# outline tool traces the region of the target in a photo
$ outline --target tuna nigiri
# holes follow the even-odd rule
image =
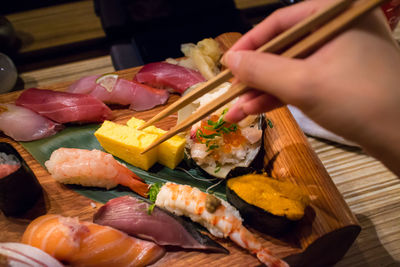
[[[169,97],[168,91],[161,89],[153,88],[147,85],[132,81],[120,78],[116,75],[112,74],[107,74],[110,76],[110,80],[115,80],[111,83],[107,84],[109,86],[104,86],[97,81],[102,78],[107,79],[107,75],[101,76],[88,76],[80,79],[69,87],[68,91],[74,93],[86,93],[91,95],[105,103],[109,103],[125,105],[130,105],[130,109],[137,111],[147,110],[159,105],[165,104]]]
[[[228,253],[228,251],[207,236],[197,231],[193,225],[185,221],[179,217],[157,207],[151,210],[151,205],[146,202],[130,196],[124,196],[110,200],[95,213],[93,222],[103,225],[106,225],[115,228],[131,235],[150,240],[155,242],[160,245],[168,245],[177,246],[185,248],[206,250],[223,253]]]
[[[163,256],[165,252],[163,248],[151,242],[137,239],[110,227],[100,225],[88,222],[81,222],[76,218],[63,217],[58,215],[45,215],[36,219],[29,224],[22,237],[22,243],[33,246],[42,250],[59,260],[67,263],[73,266],[94,266],[98,267],[105,266],[145,266],[154,262]]]
[[[54,179],[65,184],[76,184],[86,186],[102,187],[108,189],[115,187],[119,184],[129,187],[132,190],[142,196],[147,197],[148,185],[144,181],[125,166],[114,159],[112,155],[99,150],[92,150],[69,148],[60,148],[52,152],[49,160],[45,162],[45,166]]]
[[[143,66],[134,78],[137,82],[147,84],[159,88],[171,88],[175,91],[181,94],[187,89],[192,86],[201,82],[205,82],[205,79],[198,71],[181,66],[172,64],[165,62],[157,62],[155,63],[150,63]]]
[[[92,96],[85,94],[76,94],[65,92],[61,92],[49,90],[45,90],[30,88],[23,92],[16,101],[16,105],[28,108],[50,119],[59,123],[77,123],[102,122],[106,119],[110,119],[112,116],[111,110],[102,102]]]
[[[31,141],[41,139],[55,134],[64,127],[60,124],[56,123],[36,113],[31,110],[24,107],[20,107],[13,104],[0,104],[0,131],[17,141]]]
[[[184,215],[188,217],[192,220],[199,223],[208,229],[210,233],[217,237],[228,237],[237,244],[252,253],[256,255],[259,260],[270,267],[289,267],[287,263],[273,255],[271,251],[267,248],[248,230],[242,224],[242,219],[238,210],[225,201],[209,194],[203,192],[196,188],[193,188],[187,185],[181,185],[168,182],[162,186],[156,197],[155,204],[177,215]]]

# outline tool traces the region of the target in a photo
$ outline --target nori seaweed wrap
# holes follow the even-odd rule
[[[12,155],[19,161],[20,165],[18,169],[0,179],[0,208],[6,216],[16,216],[21,215],[34,206],[36,202],[42,194],[42,190],[41,186],[33,173],[26,163],[12,145],[4,142],[0,142],[0,151],[8,155]]]

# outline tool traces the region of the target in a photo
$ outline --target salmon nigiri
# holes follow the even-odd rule
[[[163,248],[149,241],[140,240],[130,236],[113,228],[88,222],[81,222],[76,218],[64,217],[57,215],[44,215],[31,222],[24,233],[22,239],[22,243],[36,247],[46,252],[60,261],[65,262],[73,266],[144,266],[153,263],[163,256],[165,252]]]
[[[99,150],[91,150],[71,148],[60,148],[52,152],[49,160],[45,162],[45,166],[54,179],[65,184],[76,184],[86,186],[102,187],[108,189],[112,188],[120,184],[128,187],[135,192],[146,198],[149,186],[144,181],[125,166],[114,159],[112,155]]]

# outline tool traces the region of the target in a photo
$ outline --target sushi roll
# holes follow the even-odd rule
[[[257,168],[250,168],[252,164],[260,154],[262,142],[262,137],[264,121],[263,116],[249,116],[238,124],[225,122],[224,117],[233,102],[226,105],[192,126],[186,137],[187,141],[186,152],[187,157],[193,160],[199,167],[212,176],[224,179],[234,175],[233,170],[240,170],[240,174],[252,172]],[[195,101],[190,105],[178,113],[178,122],[189,116],[199,108],[206,104],[210,101],[219,97],[229,90],[231,83],[225,83],[213,91],[204,95]]]
[[[21,215],[33,206],[40,197],[42,192],[42,189],[34,174],[19,154],[10,144],[2,142],[0,144],[0,208],[6,216],[16,216]]]
[[[296,185],[290,182],[277,180],[263,175],[255,174],[250,174],[228,179],[226,186],[226,194],[228,202],[238,209],[244,221],[244,223],[263,233],[278,237],[290,231],[304,216],[306,207],[308,206],[310,201],[306,193]]]

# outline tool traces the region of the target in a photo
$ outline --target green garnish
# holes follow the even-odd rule
[[[267,119],[267,123],[270,128],[273,128],[273,124],[271,120],[269,119]]]
[[[218,145],[210,141],[217,137],[221,137],[224,134],[228,134],[231,132],[235,132],[238,128],[237,124],[232,124],[228,127],[225,126],[226,122],[224,120],[224,115],[228,112],[228,108],[226,108],[226,110],[225,108],[216,122],[215,122],[211,120],[207,120],[207,122],[208,126],[204,126],[204,129],[214,131],[216,133],[206,134],[200,129],[197,129],[196,134],[196,138],[199,143],[206,144],[207,149],[208,148],[206,152],[208,152],[219,147]],[[206,139],[208,140],[203,140]]]
[[[219,163],[216,164],[216,168],[214,172],[214,173],[218,173],[221,169],[221,164]]]
[[[222,127],[221,130],[222,131],[225,133],[227,133],[232,132],[228,129],[230,128],[224,127]]]
[[[147,210],[148,215],[151,215],[154,209],[155,205],[155,203],[154,203],[150,205]]]
[[[201,137],[205,138],[206,139],[213,139],[218,136],[220,136],[222,135],[218,133],[208,134],[201,133]]]
[[[211,150],[215,149],[219,147],[217,144],[213,144],[207,147],[209,148],[205,151],[208,152]]]
[[[228,129],[230,130],[228,131],[235,132],[238,128],[237,124],[235,124],[233,123]]]
[[[164,184],[159,183],[155,183],[151,185],[149,190],[148,197],[149,195],[149,200],[153,203],[155,203],[157,196],[160,190],[163,185]]]
[[[155,183],[150,186],[148,195],[149,197],[150,202],[154,203],[152,204],[148,207],[147,213],[150,215],[153,211],[155,206],[155,202],[157,198],[157,196],[160,190],[163,185],[164,184],[159,183]]]

